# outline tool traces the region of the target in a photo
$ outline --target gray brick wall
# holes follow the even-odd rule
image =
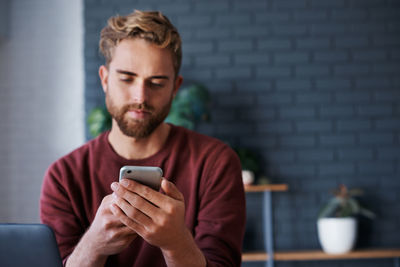
[[[213,102],[211,123],[199,125],[198,130],[236,145],[253,148],[262,156],[263,172],[275,182],[289,183],[290,192],[274,194],[276,245],[278,249],[310,249],[319,247],[316,235],[315,220],[320,203],[327,199],[327,192],[340,183],[363,188],[367,194],[362,200],[378,213],[378,219],[368,224],[361,246],[400,246],[400,234],[396,229],[400,228],[400,155],[400,2],[389,0],[240,0],[166,1],[107,1],[85,0],[86,111],[104,102],[103,95],[97,76],[97,68],[103,62],[97,52],[98,35],[107,18],[116,13],[125,14],[134,9],[158,9],[167,14],[180,31],[184,41],[182,74],[187,81],[203,82],[211,91]],[[256,193],[248,202],[249,221],[245,249],[263,248],[261,237],[262,224],[256,219],[261,199]],[[391,260],[390,261],[326,262],[324,266],[389,266]],[[320,263],[303,263],[304,266],[319,266]],[[277,266],[291,266],[291,263],[281,263]],[[245,266],[262,266],[254,263]]]

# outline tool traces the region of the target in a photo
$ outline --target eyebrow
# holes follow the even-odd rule
[[[128,71],[117,69],[116,72],[122,74],[133,76],[139,76],[136,73]],[[154,76],[149,77],[152,79],[164,79],[169,80],[169,77],[166,75],[156,75]]]

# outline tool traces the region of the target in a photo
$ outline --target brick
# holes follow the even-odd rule
[[[283,50],[287,50],[292,48],[291,42],[289,38],[285,39],[279,38],[281,39],[274,38],[272,39],[262,40],[258,41],[257,45],[258,49],[262,50],[275,51]]]
[[[304,90],[309,90],[312,86],[311,82],[309,80],[301,79],[296,79],[294,80],[278,80],[276,83],[276,89],[279,90],[287,90],[291,91]]]
[[[219,107],[236,107],[246,105],[253,105],[254,103],[254,96],[250,95],[250,94],[245,96],[237,94],[229,94],[231,95],[225,95],[223,98],[219,98],[218,101]]]
[[[296,103],[305,104],[320,104],[324,103],[324,104],[332,102],[332,95],[331,93],[321,92],[309,92],[305,94],[300,92],[296,94]]]
[[[345,3],[344,0],[337,0],[333,1],[327,0],[311,0],[311,7],[320,7],[333,8],[344,7]]]
[[[218,25],[225,25],[230,26],[237,25],[241,25],[245,24],[246,25],[250,24],[250,21],[251,19],[249,14],[229,14],[227,15],[218,15],[216,18],[215,24]]]
[[[212,17],[208,15],[200,15],[190,14],[190,16],[188,16],[180,15],[178,18],[178,22],[179,28],[183,28],[188,27],[190,28],[195,27],[202,27],[210,25],[212,21]]]
[[[280,150],[276,151],[272,151],[264,156],[269,159],[272,162],[280,163],[284,163],[293,162],[295,159],[295,155],[294,151],[289,150],[285,151]]]
[[[212,71],[209,69],[195,69],[191,68],[193,69],[182,69],[181,74],[188,80],[208,80],[212,78]]]
[[[337,129],[340,131],[352,131],[350,132],[359,131],[363,131],[370,130],[372,126],[372,124],[370,120],[368,119],[356,119],[358,120],[350,119],[342,119],[337,121]]]
[[[233,123],[219,123],[216,127],[216,133],[218,134],[234,136],[249,135],[253,134],[254,132],[252,125],[247,123],[240,123],[237,122]]]
[[[263,1],[253,0],[249,0],[247,1],[234,1],[233,5],[234,10],[242,11],[249,10],[266,10],[267,8],[267,2]]]
[[[392,86],[391,83],[391,81],[384,77],[365,77],[361,78],[356,78],[355,81],[355,88],[362,89],[371,89],[375,88],[381,90],[384,88],[387,88]]]
[[[274,35],[279,36],[287,36],[291,37],[296,36],[302,36],[306,35],[308,30],[306,25],[294,24],[281,25],[283,24],[279,25],[272,25],[272,31]]]
[[[375,63],[374,65],[373,63],[372,69],[373,73],[380,74],[390,74],[397,75],[399,72],[400,67],[400,63]]]
[[[399,160],[400,158],[400,151],[397,147],[393,146],[389,147],[382,147],[378,148],[378,159],[383,160]]]
[[[370,93],[363,91],[355,91],[353,92],[339,92],[335,94],[335,98],[337,102],[342,103],[370,103],[371,99],[371,97]]]
[[[206,28],[197,28],[194,30],[196,34],[194,34],[197,39],[212,40],[219,39],[219,38],[223,39],[227,39],[232,36],[233,36],[233,29],[231,28],[219,26],[214,26],[216,27]],[[186,46],[186,42],[183,42],[183,48],[184,50]]]
[[[339,91],[344,89],[348,89],[352,86],[351,85],[350,79],[336,78],[317,78],[315,82],[315,87],[318,89],[328,90],[332,90]]]
[[[370,175],[374,175],[391,174],[394,172],[394,167],[393,163],[385,162],[384,162],[370,161],[372,162],[360,163],[358,167],[360,174]]]
[[[384,145],[393,144],[394,139],[394,135],[391,133],[361,133],[360,136],[360,143],[363,145]]]
[[[354,145],[355,143],[355,135],[353,134],[321,134],[320,137],[320,144],[324,146],[343,146]]]
[[[353,107],[349,105],[350,106],[329,106],[325,105],[320,108],[320,112],[319,113],[322,118],[348,118],[354,116],[355,112]]]
[[[340,48],[354,48],[367,47],[369,43],[368,37],[366,36],[351,36],[347,37],[339,37],[335,38],[335,45]]]
[[[270,34],[270,30],[269,28],[262,25],[260,26],[253,26],[249,28],[248,26],[238,26],[233,28],[234,36],[238,37],[239,38],[247,38],[263,36],[267,36]]]
[[[265,53],[252,53],[240,54],[238,53],[234,55],[234,62],[239,65],[243,65],[242,64],[246,65],[269,64],[270,62],[270,55]]]
[[[280,136],[280,143],[282,147],[290,147],[299,148],[314,147],[316,143],[316,141],[314,137],[309,135],[297,135],[295,136]]]
[[[372,160],[373,158],[373,150],[369,148],[340,148],[337,153],[338,153],[338,156],[339,160],[353,160],[351,161],[360,160]]]
[[[296,128],[299,133],[310,133],[317,132],[315,133],[327,132],[332,130],[332,123],[329,121],[322,121],[313,120],[309,121],[296,121]]]
[[[272,83],[271,82],[266,80],[264,81],[260,79],[256,80],[258,81],[248,81],[244,82],[238,81],[236,84],[236,90],[239,92],[247,92],[251,91],[258,92],[263,92],[270,91],[272,87]]]
[[[225,66],[230,65],[231,62],[230,57],[231,56],[219,54],[217,55],[203,56],[199,57],[195,57],[195,64],[199,66]]]
[[[382,50],[371,50],[367,51],[355,51],[352,53],[353,59],[354,61],[373,62],[377,61],[381,61],[385,60],[386,56],[386,51]]]
[[[241,139],[240,144],[241,146],[246,147],[252,147],[258,149],[272,149],[276,147],[278,143],[277,138],[273,136],[270,135],[266,137],[265,135],[261,137],[257,137],[253,136],[252,138],[247,138]]]
[[[310,58],[309,54],[305,52],[293,52],[283,53],[279,52],[274,54],[274,59],[277,64],[296,64],[309,62],[309,58]]]
[[[260,12],[256,11],[255,16],[255,20],[257,24],[263,24],[272,22],[276,23],[277,22],[285,22],[289,21],[290,17],[290,16],[289,12],[281,12],[274,10],[276,11],[270,12],[264,12],[266,11]]]
[[[394,19],[398,19],[399,15],[399,9],[390,7],[378,7],[371,10],[370,15],[373,21],[374,20],[378,20],[383,19],[387,20]]]
[[[302,150],[298,151],[297,159],[301,162],[317,162],[332,161],[334,158],[334,154],[333,150],[319,149],[313,149],[311,150]]]
[[[340,21],[347,20],[345,21],[354,20],[363,20],[367,18],[368,14],[366,10],[358,9],[339,9],[341,10],[334,9],[336,10],[332,10],[331,18],[335,21]]]
[[[272,120],[276,118],[276,111],[274,108],[259,106],[249,109],[241,109],[239,113],[239,118],[248,121],[262,122],[266,120]]]
[[[331,47],[331,42],[329,38],[323,37],[308,37],[306,38],[296,38],[296,44],[297,48],[302,49],[314,49],[312,50],[319,49],[326,49]]]
[[[327,76],[331,73],[330,68],[329,66],[320,64],[310,64],[308,65],[296,66],[295,69],[295,75],[298,77],[322,77]]]
[[[355,168],[354,164],[350,163],[323,163],[319,164],[319,175],[323,176],[330,175],[353,175],[355,172]]]
[[[304,178],[304,176],[314,176],[316,172],[316,169],[314,164],[307,164],[304,163],[300,164],[287,164],[281,165],[279,166],[280,174],[284,176],[296,176]]]
[[[234,52],[241,51],[252,51],[253,44],[252,43],[250,40],[246,40],[238,41],[230,40],[232,41],[219,41],[218,43],[218,47],[219,51],[236,51]]]
[[[220,68],[216,70],[216,74],[217,78],[222,79],[235,79],[250,78],[251,76],[251,69],[248,67],[223,67],[225,68]]]
[[[212,5],[210,5],[210,3],[206,1],[198,1],[194,2],[194,10],[196,10],[198,12],[210,14],[208,13],[218,13],[223,12],[230,9],[230,1],[226,0],[220,0],[212,3]]]
[[[274,7],[280,9],[294,9],[303,8],[307,7],[307,1],[305,0],[298,0],[294,1],[290,0],[280,0],[278,1],[274,1],[273,4]]]
[[[395,131],[396,130],[400,130],[400,120],[397,118],[383,118],[385,119],[380,119],[375,123],[378,130],[391,130]]]
[[[327,52],[315,52],[314,55],[314,61],[317,62],[325,62],[330,63],[345,62],[349,60],[349,56],[347,52],[339,51],[331,51]]]
[[[348,33],[350,30],[347,24],[343,23],[320,23],[316,24],[312,24],[310,30],[311,35],[317,35],[324,36],[328,35],[329,36],[335,34],[341,34]]]
[[[350,76],[362,75],[366,75],[370,73],[370,68],[368,65],[362,64],[347,64],[343,65],[340,65],[334,66],[334,73],[335,75]]]
[[[294,128],[291,122],[283,121],[272,121],[274,122],[269,122],[265,124],[264,123],[260,123],[256,126],[257,128],[257,132],[263,134],[265,133],[270,134],[283,134],[292,133]]]
[[[367,105],[362,105],[357,107],[357,112],[359,115],[370,116],[379,116],[379,117],[392,114],[392,107],[385,104],[369,104]]]
[[[381,33],[386,31],[386,26],[384,22],[382,23],[372,22],[366,21],[368,22],[362,22],[352,23],[348,26],[352,33],[353,32],[359,34],[373,33],[377,34],[381,34]]]
[[[198,41],[194,42],[186,42],[183,47],[182,50],[183,50],[183,54],[191,54],[208,53],[212,52],[214,48],[213,43],[210,41]]]
[[[257,78],[279,78],[288,77],[291,75],[291,71],[290,67],[276,66],[272,66],[270,67],[258,67],[256,70],[256,74]]]
[[[306,10],[305,11],[297,12],[294,13],[293,18],[295,22],[302,22],[306,21],[309,22],[313,22],[327,20],[328,18],[328,12],[324,10],[317,10],[319,11],[313,10],[309,10],[311,11]]]
[[[279,92],[281,93],[274,93],[260,94],[257,98],[257,103],[263,105],[272,105],[289,104],[293,102],[292,95],[289,93],[283,93]]]

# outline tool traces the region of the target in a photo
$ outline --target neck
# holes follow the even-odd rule
[[[126,159],[143,159],[151,156],[158,152],[162,147],[166,141],[168,137],[170,130],[171,126],[165,123],[161,123],[148,137],[143,138],[139,138],[139,139],[127,136],[121,132],[117,124],[113,120],[112,128],[108,137],[108,140],[116,153],[122,157]]]

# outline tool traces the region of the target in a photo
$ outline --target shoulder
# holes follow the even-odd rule
[[[107,141],[108,132],[107,132],[100,135],[96,138],[91,140],[58,159],[50,165],[47,171],[47,174],[52,174],[59,175],[67,173],[73,170],[81,170],[91,157],[101,152],[106,145],[108,144]]]
[[[209,136],[178,126],[172,125],[172,138],[175,140],[172,142],[182,146],[186,147],[184,148],[194,152],[198,152],[202,154],[205,153],[210,153],[212,154],[217,153],[221,153],[236,154],[229,145],[214,137]]]

